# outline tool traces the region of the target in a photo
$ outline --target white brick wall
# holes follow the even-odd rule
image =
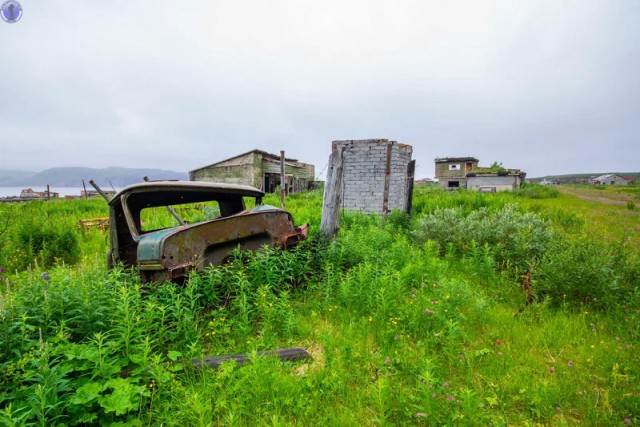
[[[405,209],[407,186],[407,165],[411,161],[412,151],[411,146],[384,139],[374,139],[370,140],[357,140],[333,141],[334,150],[340,147],[344,147],[343,162],[343,200],[342,207],[348,210],[356,210],[364,212],[382,212],[384,200],[385,176],[387,156],[387,147],[391,147],[390,177],[389,186],[388,209]]]

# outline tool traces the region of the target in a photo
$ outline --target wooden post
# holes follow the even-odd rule
[[[47,184],[47,200],[50,200],[50,185]]]
[[[280,173],[281,171],[280,188],[281,209],[285,210],[285,196],[286,186],[285,163],[285,151],[281,149],[280,154]]]
[[[405,206],[407,214],[412,215],[412,205],[413,193],[415,174],[415,160],[411,160],[407,166],[407,185],[406,202]]]
[[[390,189],[391,169],[391,158],[393,143],[389,142],[387,146],[386,153],[386,159],[385,176],[383,197],[383,201],[382,214],[385,215],[389,212],[389,193]]]
[[[84,198],[87,199],[88,197],[85,181],[83,179],[82,181],[84,192]]]
[[[329,165],[326,182],[324,190],[322,218],[321,221],[321,232],[330,237],[336,234],[339,228],[339,215],[342,202],[343,157],[344,147],[340,146],[338,149],[334,148],[329,160]]]

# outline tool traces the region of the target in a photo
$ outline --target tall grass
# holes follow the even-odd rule
[[[310,222],[311,239],[290,252],[268,249],[254,253],[236,252],[230,263],[190,277],[185,284],[141,285],[134,272],[103,269],[104,235],[98,232],[83,235],[75,231],[75,223],[80,217],[99,216],[104,206],[83,201],[33,205],[26,216],[11,223],[11,236],[30,218],[44,214],[77,236],[81,259],[73,266],[59,260],[46,267],[36,258],[3,272],[0,306],[0,421],[7,425],[39,424],[238,425],[626,425],[640,422],[640,366],[637,347],[640,336],[639,262],[637,248],[624,241],[626,223],[608,229],[606,235],[589,228],[595,217],[567,196],[538,198],[525,194],[455,193],[417,187],[413,218],[398,212],[386,217],[344,213],[338,239],[324,240],[318,235],[322,194],[315,192],[288,196],[286,205],[298,223]],[[313,355],[313,361],[292,363],[257,357],[256,350],[303,345]],[[241,366],[229,361],[217,370],[195,368],[190,359],[230,353],[250,353],[251,363]],[[23,245],[9,239],[3,249],[15,253]],[[521,289],[527,273],[534,302]],[[276,196],[267,196],[266,202],[278,206]]]

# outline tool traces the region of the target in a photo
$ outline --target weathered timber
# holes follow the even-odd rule
[[[97,184],[94,180],[90,180],[89,182],[104,199],[108,204],[110,200],[109,198]]]
[[[388,144],[386,148],[385,178],[384,179],[383,201],[382,212],[383,214],[387,214],[389,211],[389,194],[391,174],[391,164],[392,148],[392,144]]]
[[[407,166],[407,177],[406,206],[406,210],[407,214],[412,215],[412,204],[414,184],[415,174],[415,160],[411,160]]]
[[[339,216],[342,203],[343,177],[343,162],[344,146],[339,146],[334,150],[330,156],[326,182],[323,199],[323,207],[321,223],[321,232],[330,237],[336,234],[339,228]]]
[[[286,186],[285,163],[285,151],[281,149],[280,156],[280,176],[281,174],[280,183],[280,199],[281,209],[285,211],[285,196]]]
[[[304,348],[288,348],[286,349],[280,349],[256,352],[258,357],[277,357],[282,361],[291,361],[310,360],[311,356]],[[192,360],[193,364],[200,367],[207,366],[217,369],[223,362],[230,360],[235,360],[237,364],[242,365],[250,362],[250,355],[246,354],[235,354],[233,355],[226,355]]]

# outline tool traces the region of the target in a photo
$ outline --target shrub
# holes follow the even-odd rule
[[[494,213],[485,208],[475,211],[465,217],[460,209],[441,209],[419,220],[414,230],[413,235],[417,242],[421,244],[428,240],[432,240],[437,243],[442,253],[450,246],[459,253],[464,253],[478,246],[488,245],[497,261],[503,265],[508,265],[521,269],[526,269],[530,263],[540,259],[547,249],[552,237],[548,224],[537,215],[532,213],[522,213],[516,205],[508,205]]]
[[[27,255],[22,261],[25,266],[37,261],[44,267],[50,266],[60,262],[72,264],[78,261],[80,256],[80,251],[78,235],[73,229],[68,228],[55,224],[51,224],[44,222],[37,222],[33,220],[29,220],[21,223],[17,230],[17,240],[21,250]]]
[[[617,309],[631,302],[638,273],[638,263],[634,255],[630,254],[621,244],[615,245],[608,244],[585,237],[581,237],[571,240],[559,240],[555,242],[545,258],[540,264],[538,271],[539,277],[537,285],[538,292],[550,297],[554,305],[566,304],[573,306],[588,305],[594,308],[607,309]]]

